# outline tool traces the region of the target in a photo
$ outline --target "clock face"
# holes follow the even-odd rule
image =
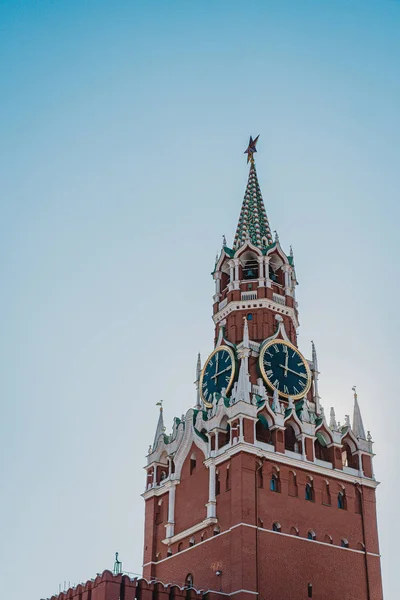
[[[305,396],[309,390],[311,385],[311,376],[309,367],[307,362],[295,346],[283,340],[274,339],[267,343],[261,350],[259,358],[259,364],[262,375],[267,384],[274,390],[276,389],[282,397],[286,398],[291,397],[295,400]]]
[[[235,357],[231,348],[227,346],[218,346],[211,354],[207,360],[203,368],[200,379],[200,393],[205,406],[210,409],[213,405],[214,393],[220,393],[224,387],[227,394],[232,386],[234,379],[236,370]]]

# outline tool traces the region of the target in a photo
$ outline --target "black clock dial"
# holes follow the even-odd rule
[[[295,346],[283,340],[271,340],[262,348],[259,359],[260,370],[265,381],[273,390],[277,390],[281,396],[286,398],[290,397],[297,399],[305,396],[310,389],[311,381],[310,371],[307,362]]]
[[[235,357],[231,348],[227,346],[218,346],[209,357],[204,365],[200,380],[200,391],[204,404],[207,408],[211,408],[213,404],[214,394],[219,393],[224,389],[229,393],[235,376]]]

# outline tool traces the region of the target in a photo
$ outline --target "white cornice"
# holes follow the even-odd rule
[[[281,453],[275,452],[270,452],[266,450],[245,442],[239,442],[230,447],[223,453],[215,457],[213,461],[215,465],[221,464],[231,457],[241,452],[246,452],[255,456],[268,458],[269,460],[292,467],[297,469],[301,469],[328,477],[334,478],[352,484],[357,483],[361,485],[375,489],[380,484],[376,480],[364,477],[349,474],[337,469],[330,469],[316,464],[315,462],[309,461],[301,455],[299,459],[293,458]]]
[[[270,309],[280,314],[288,315],[292,320],[297,331],[299,324],[296,313],[294,308],[284,305],[279,304],[267,298],[261,298],[261,299],[246,301],[241,300],[229,302],[224,308],[216,313],[213,317],[214,323],[216,324],[227,317],[232,312],[236,310],[245,310],[249,308],[265,308]]]

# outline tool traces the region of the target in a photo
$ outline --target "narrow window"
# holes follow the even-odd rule
[[[310,540],[314,540],[316,539],[316,535],[314,531],[310,530],[309,530],[307,534],[307,538]]]
[[[342,510],[345,510],[345,495],[343,491],[340,491],[338,494],[338,508]]]
[[[220,528],[218,525],[214,527],[213,534],[215,536],[219,534],[220,532]]]
[[[313,489],[311,483],[306,483],[305,490],[305,499],[308,501],[313,501]]]
[[[278,476],[274,473],[273,472],[271,477],[270,484],[270,490],[274,492],[278,492],[279,490],[279,481]]]
[[[167,552],[167,557],[172,556],[172,550],[170,547]]]
[[[215,479],[215,492],[216,496],[220,494],[220,477],[218,469],[216,472]]]
[[[181,541],[178,545],[178,552],[181,552],[183,548],[183,544]]]
[[[229,491],[230,489],[230,469],[228,465],[226,472],[226,491]]]
[[[185,580],[185,586],[188,587],[193,587],[193,576],[190,572],[186,577]]]
[[[281,530],[281,526],[278,522],[274,522],[273,525],[273,531],[278,532],[282,531]]]
[[[189,545],[190,547],[195,545],[195,538],[193,536],[190,538]]]
[[[249,321],[253,319],[253,315],[252,313],[248,313],[247,316],[247,320]]]
[[[347,539],[343,538],[341,541],[341,546],[345,548],[348,548],[349,547],[349,543]]]

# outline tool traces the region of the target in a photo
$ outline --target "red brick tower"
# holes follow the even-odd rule
[[[327,421],[318,394],[318,369],[316,351],[312,343],[312,360],[305,359],[297,347],[298,316],[295,295],[296,279],[293,254],[285,255],[276,234],[273,240],[254,166],[255,141],[251,139],[247,150],[250,173],[232,250],[224,243],[213,273],[216,286],[213,308],[213,317],[216,329],[213,351],[202,368],[198,361],[197,402],[181,419],[175,418],[171,435],[166,435],[161,406],[156,435],[147,458],[146,508],[143,576],[148,580],[194,587],[198,590],[221,592],[238,600],[302,600],[310,597],[319,600],[382,600],[382,591],[375,500],[376,481],[372,469],[372,443],[370,434],[365,432],[355,390],[353,421],[346,415],[344,427],[337,423],[333,407]]]

